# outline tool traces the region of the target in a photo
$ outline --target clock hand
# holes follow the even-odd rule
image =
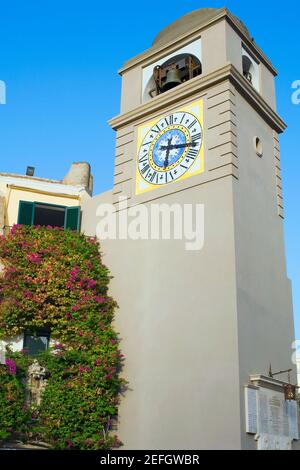
[[[163,146],[160,147],[160,150],[170,150],[184,148],[189,146],[194,147],[198,144],[194,142],[188,142],[190,143],[180,144],[175,144],[171,145]]]
[[[164,168],[166,168],[168,166],[169,162],[169,156],[171,148],[172,136],[168,139],[168,146],[167,144],[165,151],[166,149],[166,155],[164,163]]]
[[[171,146],[173,149],[177,149],[184,148],[189,146],[194,147],[197,145],[195,142],[188,142],[190,143],[182,144],[175,144]]]

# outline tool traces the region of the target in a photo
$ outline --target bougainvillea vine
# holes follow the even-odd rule
[[[116,419],[120,390],[125,383],[119,376],[122,360],[117,334],[112,325],[116,303],[108,294],[110,275],[108,270],[102,263],[96,239],[88,239],[78,232],[66,231],[57,228],[14,226],[6,236],[0,237],[0,260],[3,268],[0,280],[0,339],[11,338],[22,333],[40,328],[47,329],[51,336],[50,350],[37,356],[39,363],[47,369],[49,375],[41,404],[37,409],[28,409],[25,399],[25,384],[26,371],[34,358],[28,355],[26,350],[15,353],[8,351],[5,365],[0,366],[0,441],[18,435],[25,439],[35,439],[49,443],[55,449],[108,449],[121,444],[112,431]]]

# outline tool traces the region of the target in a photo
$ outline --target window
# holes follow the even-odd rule
[[[42,204],[36,204],[34,212],[34,225],[40,225],[44,226],[48,225],[60,227],[64,227],[65,212],[65,208],[57,206],[46,206]]]
[[[25,201],[20,201],[19,205],[18,224],[31,225],[40,225],[45,226],[50,225],[54,227],[62,227],[65,229],[69,228],[71,230],[79,230],[80,226],[80,206],[68,207],[35,202]]]
[[[243,74],[246,80],[258,91],[260,90],[260,79],[259,64],[257,60],[244,48],[242,48],[242,64]]]
[[[34,356],[38,354],[47,350],[49,345],[50,336],[50,332],[47,330],[42,330],[40,329],[38,330],[24,333],[24,339],[23,348],[27,350],[29,355]]]
[[[254,137],[254,146],[257,156],[262,157],[263,155],[263,147],[262,142],[259,137]]]
[[[169,90],[184,82],[185,82],[202,74],[202,66],[200,60],[196,56],[184,53],[186,54],[180,54],[170,58],[161,65],[157,65],[154,69],[153,76],[155,84],[154,89],[149,91],[150,96],[152,97]]]
[[[202,73],[202,42],[200,38],[184,46],[154,62],[144,67],[142,71],[142,101],[143,103],[147,102],[162,92],[176,84],[182,83]],[[171,75],[170,72],[170,68],[166,68],[167,65],[171,65]],[[187,59],[187,61],[182,61],[182,59]],[[169,76],[167,77],[168,72]]]

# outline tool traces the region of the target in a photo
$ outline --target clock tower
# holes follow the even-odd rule
[[[98,200],[112,201],[118,213],[142,207],[151,210],[151,205],[161,203],[169,207],[201,204],[204,208],[203,247],[197,251],[186,250],[183,240],[141,239],[105,240],[101,243],[106,261],[113,275],[111,290],[119,305],[116,321],[125,358],[123,374],[130,384],[121,402],[119,417],[119,436],[127,449],[256,449],[254,437],[246,433],[244,388],[252,374],[267,374],[271,362],[273,370],[296,369],[291,360],[294,332],[290,281],[286,273],[283,227],[284,215],[280,164],[279,135],[286,127],[276,111],[274,79],[277,73],[270,61],[257,45],[242,22],[226,9],[200,9],[182,17],[160,32],[149,49],[125,63],[120,72],[122,79],[121,112],[109,122],[116,133],[114,189]],[[128,208],[124,209],[120,201],[126,197]]]

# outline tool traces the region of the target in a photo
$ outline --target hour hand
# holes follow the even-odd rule
[[[190,146],[190,147],[194,147],[198,144],[194,142],[188,142],[190,143],[180,144],[174,144],[165,146],[161,146],[160,149],[161,150],[170,150],[184,148]]]
[[[184,148],[189,146],[193,147],[197,145],[197,143],[193,142],[188,142],[190,143],[180,144],[176,144],[172,145],[172,149],[177,149]]]

